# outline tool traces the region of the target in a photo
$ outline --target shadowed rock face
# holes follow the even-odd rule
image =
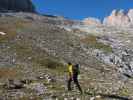
[[[31,0],[0,0],[0,12],[14,11],[19,12],[17,11],[30,12],[35,12],[35,8],[34,5],[33,5]]]

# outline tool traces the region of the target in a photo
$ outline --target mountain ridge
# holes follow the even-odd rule
[[[35,11],[35,7],[32,2],[31,0],[20,0],[22,1],[14,0],[0,0],[0,12],[12,12],[10,11],[14,12],[18,12],[22,11],[27,12],[33,12],[31,13],[35,12],[33,13],[37,12]]]
[[[101,24],[106,26],[121,27],[132,27],[133,25],[133,9],[129,9],[127,12],[123,10],[124,9],[118,10],[114,9],[109,16],[105,17],[104,17],[103,21],[102,21],[97,18],[93,18],[93,19],[92,23],[89,24],[96,23],[98,24],[96,25],[100,25]],[[91,23],[91,18],[88,18],[88,21],[86,20],[87,18],[86,18],[82,21],[85,23],[89,23],[89,20]]]

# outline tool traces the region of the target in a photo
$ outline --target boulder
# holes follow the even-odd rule
[[[0,35],[6,35],[6,33],[2,32],[0,32]]]
[[[10,90],[15,89],[20,89],[24,88],[24,84],[19,80],[10,80],[12,79],[8,80],[6,84],[5,83],[4,87]]]

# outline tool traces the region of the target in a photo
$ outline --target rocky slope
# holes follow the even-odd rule
[[[50,100],[48,99],[57,100],[96,100],[133,100],[133,91],[132,84],[133,86],[132,59],[132,44],[132,34],[133,30],[130,28],[120,30],[116,28],[112,27],[108,27],[103,25],[93,25],[85,24],[82,22],[69,20],[62,17],[54,16],[44,16],[35,14],[27,13],[1,13],[0,18],[0,99],[5,100]],[[68,62],[79,63],[81,72],[79,80],[84,91],[84,95],[80,95],[77,89],[73,86],[73,92],[68,92],[66,87],[67,77],[67,72],[66,63]]]
[[[35,8],[34,5],[33,5],[31,0],[0,0],[0,12],[14,11],[17,12],[23,11],[26,12],[35,12]]]

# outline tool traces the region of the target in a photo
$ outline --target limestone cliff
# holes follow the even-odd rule
[[[110,16],[109,16],[105,18],[104,19],[103,24],[109,26],[123,27],[130,27],[131,25],[131,18],[127,15],[129,14],[126,14],[123,10],[117,11],[118,10],[113,10]]]

